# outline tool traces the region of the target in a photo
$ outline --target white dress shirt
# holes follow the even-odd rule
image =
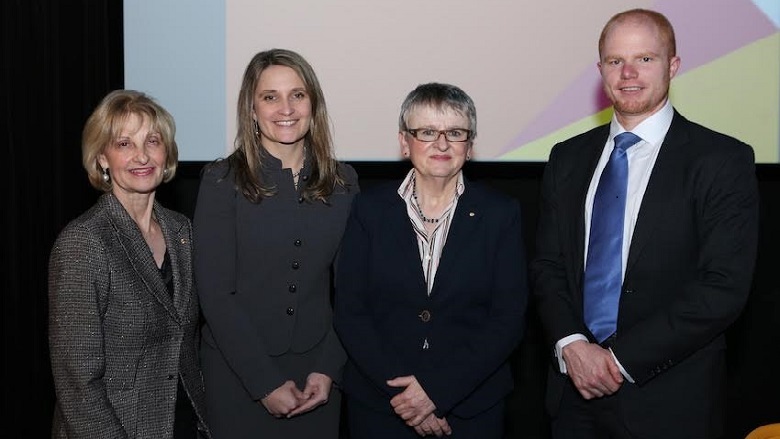
[[[643,121],[631,131],[643,140],[627,149],[628,170],[627,199],[624,216],[624,224],[622,246],[622,279],[624,279],[629,250],[633,233],[638,217],[641,205],[651,174],[662,144],[671,124],[674,111],[668,98],[663,107],[658,111]],[[614,146],[614,137],[626,131],[613,116],[610,126],[610,132],[593,175],[586,197],[585,214],[584,260],[586,265],[587,258],[592,210],[595,195],[599,180]],[[576,333],[563,338],[556,343],[555,352],[561,373],[567,373],[566,365],[562,357],[562,348],[575,340],[588,340],[583,334]],[[631,377],[612,353],[622,373],[630,383],[634,381]]]

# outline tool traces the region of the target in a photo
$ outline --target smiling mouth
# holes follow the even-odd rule
[[[275,124],[281,126],[288,127],[293,125],[298,121],[296,120],[287,120],[283,121],[276,121]]]
[[[643,89],[642,87],[636,86],[633,86],[629,87],[622,87],[618,89],[621,91],[629,91],[627,92],[639,91]]]
[[[130,173],[137,176],[147,176],[153,174],[154,170],[154,168],[141,168],[139,169],[134,169],[130,170]]]

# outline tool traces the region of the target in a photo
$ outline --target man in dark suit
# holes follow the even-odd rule
[[[745,144],[686,120],[668,102],[669,84],[680,66],[672,26],[664,16],[653,11],[637,9],[614,15],[603,29],[599,43],[599,66],[605,93],[614,105],[613,121],[554,146],[543,179],[541,209],[533,274],[540,315],[555,356],[549,376],[547,402],[554,438],[712,438],[722,436],[725,382],[725,331],[742,310],[750,288],[757,243],[758,199],[752,148]]]

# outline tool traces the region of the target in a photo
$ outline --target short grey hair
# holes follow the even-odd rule
[[[415,109],[422,107],[429,107],[441,110],[449,109],[465,116],[469,121],[469,126],[468,128],[471,132],[471,140],[475,139],[477,132],[477,128],[476,109],[473,101],[470,96],[457,86],[441,83],[427,83],[418,86],[408,94],[402,105],[399,120],[399,132],[406,132],[409,128],[407,124],[409,116]]]

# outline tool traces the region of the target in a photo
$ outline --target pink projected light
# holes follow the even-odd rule
[[[687,73],[768,37],[778,34],[778,24],[771,19],[776,13],[766,8],[777,7],[768,2],[762,7],[762,2],[724,0],[713,2],[706,8],[692,7],[690,3],[673,0],[658,1],[652,8],[664,13],[674,25],[677,39],[677,51],[683,62],[675,80]],[[537,115],[505,148],[504,153],[516,150],[533,141],[555,133],[563,127],[600,112],[611,105],[602,92],[600,76],[596,67],[597,49],[594,41],[594,61],[592,67],[585,70],[546,106]],[[696,114],[689,114],[692,119],[696,119]]]

